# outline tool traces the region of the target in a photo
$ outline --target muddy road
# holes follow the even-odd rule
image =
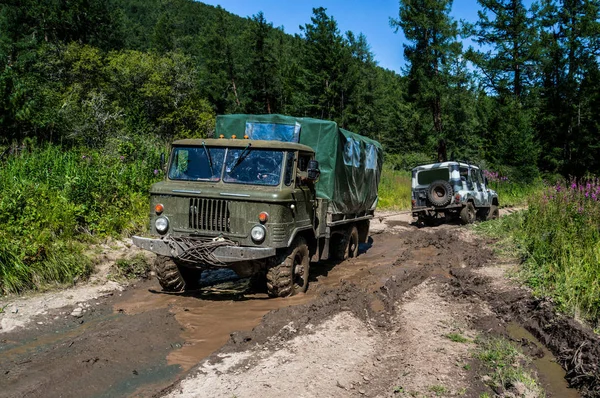
[[[263,293],[251,292],[248,282],[224,271],[210,274],[201,290],[192,294],[164,294],[155,279],[143,280],[124,288],[109,284],[80,296],[75,290],[62,292],[63,301],[49,305],[58,293],[48,293],[33,298],[0,301],[0,333],[0,397],[111,397],[134,396],[238,397],[455,396],[538,396],[542,393],[518,385],[508,389],[491,387],[486,371],[473,356],[478,335],[501,335],[523,347],[523,351],[532,358],[531,371],[549,397],[600,396],[599,340],[590,330],[571,319],[557,315],[549,302],[536,299],[504,275],[515,266],[510,260],[496,258],[489,243],[475,236],[469,229],[455,224],[422,229],[410,224],[409,214],[384,214],[374,220],[370,243],[362,246],[359,258],[337,263],[311,264],[312,276],[307,294],[284,299],[270,299]],[[464,342],[447,338],[462,335]]]

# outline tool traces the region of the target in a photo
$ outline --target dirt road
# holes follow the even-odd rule
[[[362,246],[360,257],[341,263],[314,264],[308,294],[285,299],[268,299],[265,294],[250,292],[248,283],[225,272],[211,274],[200,292],[182,295],[162,293],[155,280],[141,281],[122,290],[117,284],[84,287],[85,295],[76,289],[29,298],[0,301],[0,373],[0,397],[108,397],[131,396],[235,397],[313,397],[482,396],[539,396],[541,392],[518,385],[506,390],[490,388],[489,375],[474,356],[478,335],[502,335],[522,346],[525,353],[535,358],[529,367],[549,397],[599,396],[600,392],[598,362],[600,346],[597,336],[573,320],[555,314],[549,301],[537,300],[504,275],[514,265],[494,256],[490,244],[476,237],[469,229],[455,224],[422,229],[410,224],[410,214],[381,213],[372,223],[371,243]],[[557,363],[564,365],[569,382],[581,390],[569,389],[564,371]]]

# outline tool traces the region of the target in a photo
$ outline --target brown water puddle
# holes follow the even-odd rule
[[[168,308],[182,327],[181,337],[184,342],[182,346],[169,354],[167,360],[169,365],[176,364],[181,366],[183,370],[187,370],[218,349],[228,341],[230,334],[236,331],[248,331],[259,324],[263,316],[268,312],[279,308],[303,304],[311,300],[312,295],[298,295],[293,297],[277,299],[270,298],[265,294],[247,294],[235,300],[229,295],[221,296],[217,288],[213,288],[211,294],[191,295],[177,295],[145,290],[137,290],[124,301],[117,304],[114,309],[130,315],[158,308]]]
[[[390,266],[404,248],[397,244],[397,236],[377,236],[384,243],[362,248],[363,252],[358,258],[340,263],[311,264],[312,279],[307,293],[287,298],[270,298],[265,294],[247,294],[248,286],[245,280],[230,280],[220,283],[218,274],[214,285],[204,287],[200,292],[193,294],[169,294],[162,292],[157,282],[153,280],[151,289],[137,289],[114,305],[114,310],[132,315],[160,308],[168,308],[182,327],[181,337],[184,342],[182,347],[171,352],[167,358],[169,365],[176,364],[187,370],[217,350],[227,342],[232,332],[239,331],[249,331],[260,323],[264,315],[275,309],[304,304],[314,299],[325,289],[336,288],[346,281],[370,287],[382,284],[370,273],[381,274],[382,279],[390,269],[381,265]],[[378,312],[383,310],[383,303],[373,302],[373,310]]]
[[[553,354],[539,341],[529,332],[517,323],[512,322],[507,325],[507,331],[510,337],[516,340],[525,339],[533,343],[540,348],[543,354],[542,358],[533,358],[533,364],[537,369],[540,377],[544,383],[544,388],[549,397],[572,398],[581,397],[577,390],[569,388],[568,383],[565,378],[565,372],[557,362]]]

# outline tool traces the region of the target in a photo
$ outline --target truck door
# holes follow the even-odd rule
[[[296,207],[297,209],[296,222],[297,226],[312,225],[314,213],[314,188],[313,183],[308,181],[307,176],[308,161],[312,158],[309,154],[304,154],[300,153],[298,156],[295,184],[295,196],[297,203]]]

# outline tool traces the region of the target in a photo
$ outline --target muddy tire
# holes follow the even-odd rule
[[[358,230],[356,226],[352,226],[349,230],[344,231],[343,235],[338,235],[334,242],[334,255],[335,259],[343,261],[349,258],[357,257],[358,253],[359,237]]]
[[[488,212],[486,216],[486,220],[495,220],[499,218],[499,211],[497,206],[495,205],[491,205]]]
[[[445,206],[449,204],[452,198],[453,192],[452,187],[448,181],[442,180],[438,180],[431,183],[427,190],[427,198],[432,205],[437,206]]]
[[[472,203],[469,202],[461,211],[460,214],[460,219],[463,225],[464,224],[471,224],[475,221],[476,217],[476,212],[475,208]]]
[[[308,246],[304,238],[297,237],[291,247],[283,254],[277,257],[275,265],[268,268],[266,277],[267,281],[267,292],[272,297],[285,297],[304,292],[307,290],[310,264],[310,258]]]
[[[187,290],[197,289],[200,276],[200,270],[197,270],[178,265],[172,258],[164,256],[157,255],[153,268],[160,284],[164,291],[173,292],[181,292]]]

